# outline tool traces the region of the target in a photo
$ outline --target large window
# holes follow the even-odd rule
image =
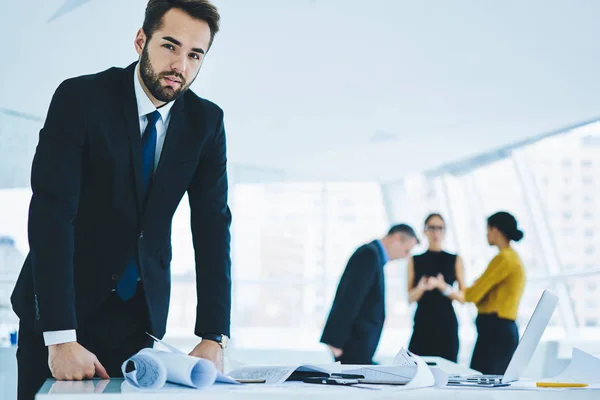
[[[600,305],[596,300],[600,295],[600,268],[597,239],[600,214],[596,201],[600,194],[600,125],[595,123],[565,134],[550,137],[519,149],[489,154],[489,161],[482,157],[467,167],[448,166],[447,171],[442,169],[433,174],[412,176],[384,186],[385,199],[391,203],[395,218],[410,220],[417,224],[431,211],[440,211],[447,219],[448,228],[446,248],[461,253],[465,261],[468,284],[481,273],[496,251],[488,246],[485,237],[486,217],[499,210],[507,210],[515,215],[525,233],[524,241],[514,244],[526,266],[528,282],[521,305],[518,322],[522,326],[527,322],[543,289],[547,288],[559,294],[561,301],[548,330],[550,335],[561,336],[574,334],[589,335],[597,334],[600,323]],[[473,311],[461,310],[463,327],[472,316]]]
[[[350,255],[361,244],[383,235],[388,226],[379,185],[372,183],[275,183],[271,184],[236,184],[231,193],[231,205],[234,221],[232,226],[233,296],[232,322],[237,346],[261,348],[270,347],[311,348],[318,346],[319,337],[331,304],[339,278]],[[194,319],[194,297],[195,285],[184,278],[176,280],[176,284],[184,288],[173,292],[170,328],[190,332]],[[193,257],[191,246],[180,245],[183,255],[173,259],[173,270],[184,277],[193,274]],[[174,231],[189,235],[189,207],[183,201],[174,220]],[[182,238],[182,243],[190,243],[190,238]]]
[[[21,268],[28,248],[27,239],[26,225],[30,194],[30,189],[0,189],[0,346],[4,346],[8,341],[9,332],[17,328],[18,321],[12,310],[10,298],[16,279]]]
[[[429,212],[442,212],[448,224],[446,249],[460,254],[466,262],[467,285],[472,283],[483,271],[497,250],[489,246],[486,239],[486,218],[496,211],[507,210],[515,215],[526,235],[523,241],[514,244],[526,265],[528,281],[520,308],[518,323],[523,330],[544,288],[559,293],[561,303],[546,334],[559,339],[567,334],[593,332],[600,324],[600,306],[595,299],[600,292],[600,269],[595,258],[598,216],[594,201],[600,196],[592,170],[600,165],[598,147],[583,139],[599,129],[596,124],[579,131],[550,138],[508,153],[492,162],[476,163],[470,168],[431,175],[415,174],[391,184],[306,182],[236,184],[232,192],[234,305],[233,324],[237,346],[260,348],[270,347],[304,349],[316,347],[341,273],[352,251],[360,244],[382,235],[392,222],[408,222],[421,232],[424,218]],[[405,262],[391,262],[386,268],[387,319],[380,347],[380,354],[390,355],[407,342],[411,334],[413,306],[407,305]],[[461,339],[472,340],[475,334],[473,323],[476,311],[473,305],[455,305],[461,324]],[[180,320],[190,326],[193,322],[193,311]],[[461,357],[464,362],[470,350],[467,345]],[[187,274],[192,266],[188,265],[183,270],[173,269]],[[414,251],[424,251],[425,243]]]

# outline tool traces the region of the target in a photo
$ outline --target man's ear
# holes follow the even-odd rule
[[[135,49],[139,56],[140,55],[141,55],[144,48],[146,44],[148,39],[147,36],[144,31],[143,28],[140,28],[137,33],[135,39],[134,43]]]

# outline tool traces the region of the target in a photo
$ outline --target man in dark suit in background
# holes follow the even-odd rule
[[[336,360],[344,364],[372,364],[374,355],[380,339],[385,318],[385,303],[384,266],[388,261],[407,257],[411,249],[419,242],[413,229],[405,224],[399,224],[392,227],[384,238],[366,244],[357,249],[351,257],[341,278],[330,313],[321,338],[321,342],[327,344]]]
[[[198,307],[194,333],[202,339],[190,354],[212,360],[222,371],[223,351],[229,337],[231,300],[230,259],[230,212],[227,202],[226,149],[223,113],[219,107],[188,90],[198,73],[219,27],[219,11],[207,0],[149,0],[144,22],[134,41],[140,60],[125,69],[112,68],[100,73],[66,80],[56,90],[40,135],[32,168],[32,191],[28,227],[30,250],[11,298],[14,310],[21,320],[17,350],[19,399],[32,399],[46,378],[73,380],[121,375],[120,366],[129,357],[153,342],[144,332],[150,332],[160,338],[164,337],[170,296],[171,225],[173,215],[184,194],[188,193],[191,210],[191,227],[195,252]]]

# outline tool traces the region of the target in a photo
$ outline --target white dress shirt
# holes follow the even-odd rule
[[[134,76],[134,88],[138,111],[140,132],[142,136],[148,123],[147,114],[154,112],[157,108],[143,90],[140,80],[139,71],[139,62],[135,69]],[[157,169],[169,124],[171,115],[171,111],[174,101],[172,101],[159,108],[160,118],[156,123],[157,137],[154,166],[154,172]],[[47,346],[69,342],[73,342],[77,340],[75,330],[63,330],[61,331],[49,331],[43,333],[45,344]]]

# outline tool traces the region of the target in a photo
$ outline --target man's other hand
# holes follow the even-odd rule
[[[207,359],[214,363],[218,371],[223,372],[224,356],[224,352],[222,347],[217,342],[209,340],[202,340],[188,355]]]
[[[49,354],[48,359],[48,364],[53,377],[58,380],[76,380],[91,379],[96,375],[103,379],[109,379],[107,372],[95,355],[76,342],[70,342],[48,346],[48,350]]]
[[[342,356],[343,352],[343,350],[330,345],[328,345],[328,346],[334,357],[335,358],[337,359]]]

